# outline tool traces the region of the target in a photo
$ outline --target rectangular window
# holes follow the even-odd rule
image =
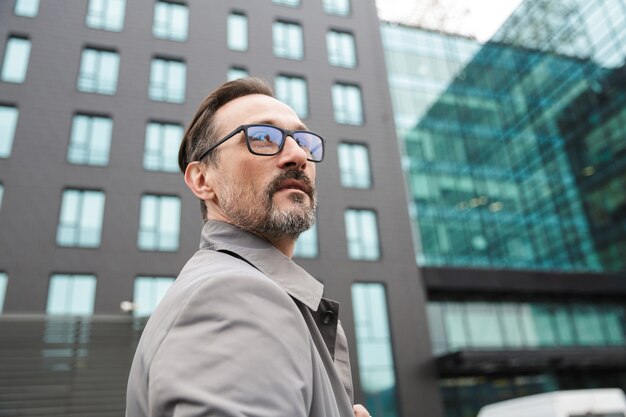
[[[181,142],[184,131],[182,126],[174,124],[151,122],[147,125],[146,131],[144,157],[143,162],[144,168],[149,171],[177,172],[179,168],[177,158],[179,146]]]
[[[122,30],[124,22],[125,6],[125,0],[89,0],[89,4],[86,19],[86,25],[91,28],[118,32]]]
[[[176,278],[170,277],[159,277],[137,276],[134,282],[134,289],[133,302],[135,306],[133,310],[133,315],[136,317],[145,317],[150,316],[169,288],[173,283]]]
[[[333,14],[342,16],[346,16],[350,14],[350,0],[323,0],[323,8],[325,12],[329,14]]]
[[[1,182],[0,184],[0,211],[2,207],[2,204],[4,190],[4,186]]]
[[[350,209],[345,211],[345,223],[349,257],[354,260],[376,260],[380,258],[379,240],[378,235],[377,220],[375,212],[368,210],[358,210]]]
[[[248,71],[244,68],[238,67],[231,67],[228,72],[227,75],[227,80],[230,81],[234,80],[248,77],[249,75]]]
[[[68,162],[75,164],[105,166],[108,164],[110,147],[112,132],[112,119],[108,117],[95,116],[80,114],[76,114],[73,119],[71,137],[67,157]]]
[[[19,37],[10,37],[7,43],[5,51],[1,75],[1,80],[5,82],[16,83],[23,83],[25,79],[27,71],[31,47],[31,40]]]
[[[332,98],[334,114],[334,118],[337,123],[353,125],[359,125],[363,124],[363,111],[362,106],[361,91],[358,86],[343,84],[334,84],[332,88]]]
[[[8,106],[0,106],[0,158],[8,158],[11,154],[14,137],[18,116],[18,110],[16,107]]]
[[[6,289],[8,281],[8,276],[5,272],[0,272],[0,313],[2,313],[6,293]]]
[[[138,237],[138,247],[143,250],[166,251],[178,251],[179,243],[180,213],[180,198],[173,196],[143,195],[141,203],[140,226]]]
[[[312,228],[302,233],[299,237],[296,243],[293,255],[294,257],[307,258],[316,258],[318,255],[318,249],[317,228],[315,224]]]
[[[275,81],[275,88],[276,98],[290,106],[297,113],[300,118],[304,118],[308,117],[308,108],[307,85],[306,80],[300,77],[289,76],[283,75],[279,75]]]
[[[329,64],[334,66],[350,68],[354,68],[356,65],[356,51],[354,37],[351,33],[335,31],[331,31],[327,32],[326,40]]]
[[[396,385],[393,356],[388,317],[385,286],[379,283],[354,283],[351,288],[355,330],[358,365],[361,385],[365,399],[365,406],[372,415],[381,416],[398,416],[398,411],[396,401]]]
[[[248,20],[245,14],[235,12],[228,15],[227,26],[227,44],[229,49],[237,51],[246,51],[248,48]]]
[[[68,247],[79,247],[92,248],[100,245],[105,199],[105,194],[100,191],[96,191],[72,189],[68,189],[63,192],[59,221],[56,239],[58,245]]]
[[[50,279],[46,312],[49,315],[92,315],[94,308],[96,284],[96,278],[94,275],[80,274],[53,274]]]
[[[278,21],[273,23],[273,47],[274,55],[278,57],[301,60],[304,56],[303,35],[302,27],[298,24]]]
[[[371,187],[371,179],[369,158],[369,154],[367,146],[359,144],[347,143],[340,143],[338,147],[338,156],[339,162],[341,183],[343,187],[367,189]]]
[[[153,33],[153,37],[176,41],[183,41],[187,40],[188,34],[188,6],[183,4],[173,3],[162,1],[156,1],[154,12]]]
[[[27,17],[36,17],[38,13],[39,5],[39,0],[16,0],[15,5],[14,11],[15,15]]]
[[[277,4],[284,5],[292,7],[298,7],[300,4],[300,0],[271,0],[274,2],[273,3]]]
[[[78,91],[112,95],[116,92],[119,64],[119,54],[116,52],[89,48],[85,48],[82,53],[80,68],[77,86]]]
[[[149,98],[156,101],[162,101],[174,103],[183,103],[185,99],[186,79],[186,63],[179,61],[156,58],[152,60],[151,68],[149,94]]]

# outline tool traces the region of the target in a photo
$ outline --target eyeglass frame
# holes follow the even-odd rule
[[[311,134],[317,137],[321,140],[322,152],[322,158],[319,160],[315,160],[308,158],[306,160],[316,163],[322,162],[325,154],[325,139],[319,135],[308,130],[292,130],[284,129],[270,124],[255,123],[249,124],[241,125],[224,137],[212,145],[205,151],[202,154],[196,161],[201,161],[213,150],[237,134],[243,131],[246,141],[247,148],[251,154],[261,156],[274,156],[281,153],[289,135],[300,146],[293,135],[297,133],[306,133]],[[278,149],[275,153],[267,154],[263,154],[256,152],[251,148],[247,130],[251,126],[260,126],[271,127],[282,132],[283,140]]]

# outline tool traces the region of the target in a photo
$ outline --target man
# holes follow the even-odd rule
[[[313,225],[316,205],[315,164],[324,158],[324,142],[321,137],[309,131],[291,108],[275,99],[269,86],[259,79],[248,78],[224,83],[202,102],[183,139],[179,153],[179,164],[189,188],[201,201],[204,224],[199,251],[189,261],[148,322],[138,346],[130,373],[127,396],[127,417],[198,416],[259,416],[276,417],[323,416],[366,417],[369,413],[361,406],[352,406],[352,385],[346,338],[337,318],[338,304],[322,297],[323,286],[290,260],[298,235]]]

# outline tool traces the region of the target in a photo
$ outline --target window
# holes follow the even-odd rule
[[[87,190],[69,189],[63,192],[61,208],[56,240],[58,245],[69,247],[98,247],[100,244],[105,198],[104,192]]]
[[[229,49],[237,51],[246,51],[248,48],[248,23],[247,16],[241,13],[234,12],[228,16],[227,25],[227,44]]]
[[[377,227],[377,221],[375,212],[368,210],[356,210],[350,209],[345,211],[345,223],[348,246],[349,258],[356,260],[377,260],[380,256],[379,243]]]
[[[365,399],[365,406],[372,415],[389,416],[398,416],[396,401],[396,386],[393,355],[390,336],[385,287],[379,283],[355,283],[351,287],[358,364],[361,385]]]
[[[296,243],[293,255],[294,257],[307,258],[316,258],[318,255],[318,249],[317,228],[315,224],[312,228],[302,233],[299,237]]]
[[[77,87],[79,91],[111,95],[116,92],[119,63],[119,55],[117,52],[88,48],[83,50],[81,61]]]
[[[147,126],[146,131],[145,146],[143,164],[145,169],[151,171],[176,172],[179,170],[177,157],[179,147],[183,134],[183,127],[179,125],[153,122],[150,122]]]
[[[338,154],[341,182],[342,186],[350,188],[371,188],[371,179],[369,161],[368,149],[365,145],[349,143],[340,143],[338,147]]]
[[[354,68],[356,65],[356,51],[354,37],[352,34],[346,32],[332,31],[328,31],[326,38],[329,64],[334,66],[350,68]]]
[[[306,82],[303,78],[283,75],[279,75],[275,81],[275,91],[277,99],[285,103],[295,110],[301,119],[308,117],[308,107],[307,86]]]
[[[274,2],[272,3],[283,5],[294,7],[298,7],[300,4],[300,0],[271,0]]]
[[[248,71],[244,68],[237,67],[233,67],[231,68],[230,68],[227,74],[227,80],[230,81],[234,80],[248,77],[249,75]]]
[[[186,63],[179,61],[156,58],[152,60],[149,91],[149,98],[156,101],[162,101],[176,103],[183,103],[185,99],[186,77]]]
[[[0,272],[0,313],[2,313],[2,309],[4,308],[4,301],[7,291],[7,283],[9,280],[9,276],[4,272]]]
[[[154,11],[153,34],[156,38],[166,39],[176,41],[183,41],[187,40],[188,34],[188,8],[185,4],[172,3],[164,1],[157,1]]]
[[[71,137],[67,157],[68,163],[77,164],[104,166],[108,164],[110,146],[112,131],[112,119],[108,117],[95,116],[80,114],[76,114],[73,119]]]
[[[89,0],[89,4],[86,19],[86,25],[91,28],[118,32],[122,30],[124,21],[125,7],[125,0]]]
[[[350,0],[323,0],[323,7],[326,13],[338,15],[342,16],[346,16],[350,14]]]
[[[17,37],[10,37],[6,46],[1,76],[1,80],[5,82],[16,83],[23,83],[25,79],[27,71],[31,46],[31,41],[28,39]]]
[[[96,279],[95,275],[77,274],[53,274],[50,279],[46,312],[50,315],[93,315],[95,297]]]
[[[14,12],[16,16],[17,15],[27,17],[36,17],[38,13],[39,4],[39,0],[16,0]]]
[[[361,91],[358,86],[342,84],[334,84],[332,88],[332,97],[335,122],[342,124],[359,125],[363,124],[363,114],[361,96]]]
[[[137,276],[134,282],[134,293],[133,300],[135,307],[132,314],[136,317],[145,317],[150,316],[169,288],[175,280],[173,277],[159,277]]]
[[[273,46],[274,56],[279,57],[293,59],[302,59],[304,54],[303,45],[303,36],[302,27],[298,24],[278,21],[273,23]]]
[[[138,235],[138,247],[143,250],[168,251],[177,251],[179,244],[180,210],[180,198],[173,196],[143,195],[141,203],[141,208],[140,227]]]
[[[18,110],[16,107],[6,106],[0,106],[0,158],[7,158],[10,156],[18,117]]]
[[[3,195],[4,191],[4,186],[1,182],[0,184],[0,210],[2,206]]]

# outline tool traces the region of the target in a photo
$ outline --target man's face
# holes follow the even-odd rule
[[[266,237],[289,237],[295,239],[298,235],[312,226],[315,220],[315,164],[307,160],[307,155],[291,137],[287,138],[281,153],[273,156],[261,156],[250,153],[247,148],[244,133],[241,132],[218,147],[218,162],[209,169],[216,170],[214,189],[217,198],[212,208],[218,211],[217,216],[242,228]],[[217,125],[217,137],[224,137],[240,125],[257,123],[273,125],[284,129],[295,130],[306,130],[306,127],[292,109],[283,103],[269,96],[256,94],[238,98],[226,104],[217,111],[215,118]]]

